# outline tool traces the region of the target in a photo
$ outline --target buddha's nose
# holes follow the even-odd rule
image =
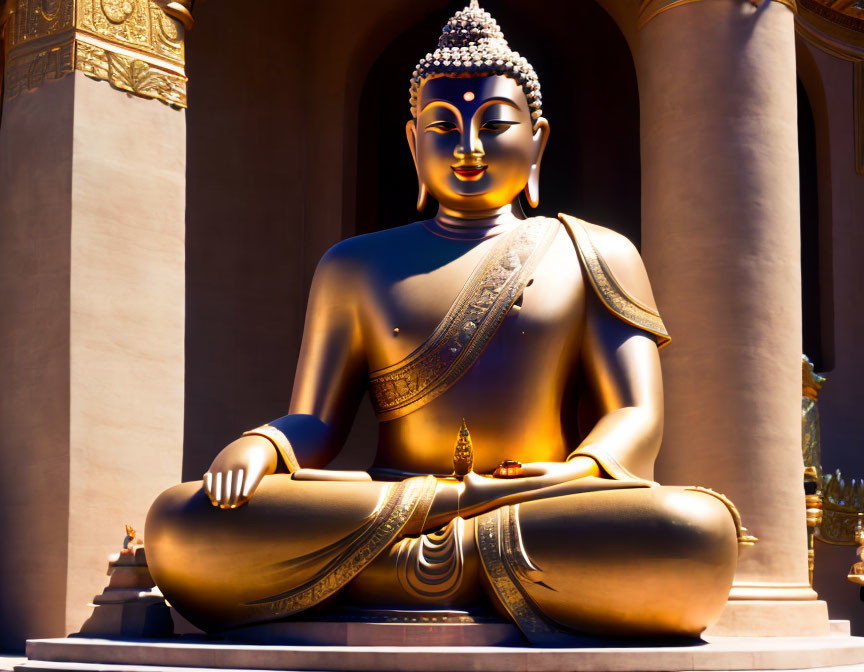
[[[461,161],[471,160],[478,162],[485,154],[482,142],[478,136],[470,131],[463,134],[460,142],[456,147],[454,151],[454,156]]]

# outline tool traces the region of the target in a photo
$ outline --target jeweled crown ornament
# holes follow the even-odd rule
[[[473,470],[474,455],[472,441],[464,417],[458,434],[454,452],[453,462],[454,466],[454,475],[458,477],[463,477]]]
[[[486,11],[479,7],[478,0],[470,0],[469,5],[456,13],[443,28],[436,50],[420,59],[412,75],[410,91],[410,103],[413,118],[417,118],[418,92],[424,80],[438,76],[473,76],[504,75],[517,81],[523,89],[534,119],[542,117],[542,98],[538,78],[531,64],[517,52],[511,50],[495,19]]]

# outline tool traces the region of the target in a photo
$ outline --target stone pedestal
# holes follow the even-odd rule
[[[90,637],[138,637],[157,638],[168,637],[174,634],[172,614],[161,593],[155,585],[148,568],[143,543],[135,546],[130,546],[109,558],[109,584],[93,601],[93,613],[82,626],[79,634]]]
[[[19,0],[6,4],[13,12],[5,28],[6,62],[0,148],[0,372],[0,525],[5,541],[0,547],[0,576],[4,577],[0,605],[0,650],[23,648],[25,636],[57,636],[78,630],[91,611],[87,604],[102,587],[100,570],[127,523],[142,528],[149,505],[159,492],[180,480],[183,437],[185,128],[182,66],[182,28],[154,2],[106,3]],[[134,49],[117,45],[134,40]]]
[[[800,428],[801,294],[794,14],[778,1],[755,5],[731,0],[708,0],[668,7],[641,27],[637,63],[640,90],[643,193],[643,253],[659,307],[674,342],[662,355],[667,411],[664,438],[656,476],[662,483],[699,484],[727,494],[741,510],[743,522],[760,543],[742,552],[729,608],[711,632],[748,635],[825,635],[828,631],[827,610],[809,586]]]
[[[16,667],[16,671],[117,672],[168,672],[216,670],[231,672],[258,670],[326,670],[332,672],[502,672],[594,672],[601,670],[620,672],[661,672],[757,670],[781,670],[842,667],[843,672],[861,672],[864,668],[864,639],[849,637],[807,638],[714,638],[707,642],[697,640],[687,645],[667,646],[657,642],[644,646],[599,640],[583,641],[581,648],[543,648],[512,646],[429,646],[419,637],[408,646],[386,646],[369,642],[367,646],[309,646],[253,645],[227,641],[180,640],[168,641],[119,641],[84,639],[37,640],[28,642],[28,662]]]

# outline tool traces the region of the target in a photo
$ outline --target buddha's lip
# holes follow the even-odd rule
[[[457,164],[450,167],[458,179],[468,181],[475,181],[481,178],[485,172],[488,166],[484,164]]]

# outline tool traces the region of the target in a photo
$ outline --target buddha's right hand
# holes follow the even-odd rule
[[[275,473],[278,462],[277,451],[271,442],[264,437],[252,435],[239,438],[225,447],[216,457],[204,477],[203,489],[213,505],[225,509],[235,508],[244,504],[251,498],[264,476]]]

